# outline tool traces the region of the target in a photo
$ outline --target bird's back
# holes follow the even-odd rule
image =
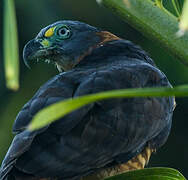
[[[40,110],[49,105],[65,99],[109,90],[133,88],[171,86],[166,77],[154,64],[147,54],[137,47],[127,41],[121,40],[115,40],[97,48],[73,69],[64,73],[57,75],[40,88],[33,98],[26,104],[17,116],[13,129],[17,133],[2,164],[0,176],[0,180],[6,180],[23,178],[36,180],[41,179],[48,178],[52,179],[75,180],[94,173],[98,178],[107,176],[127,170],[141,168],[146,164],[152,152],[159,148],[166,140],[170,131],[172,114],[174,106],[174,99],[170,97],[164,98],[155,97],[115,99],[104,100],[90,104],[79,109],[51,124],[39,130],[32,132],[28,131],[27,127],[35,114]]]

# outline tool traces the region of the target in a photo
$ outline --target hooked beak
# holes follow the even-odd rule
[[[37,58],[37,54],[40,50],[42,47],[42,46],[39,42],[34,39],[30,41],[25,45],[23,52],[23,57],[25,65],[26,65],[29,69],[32,61],[33,60],[36,58]]]
[[[23,57],[25,65],[29,68],[30,68],[31,64],[35,61],[43,60],[45,62],[50,62],[53,64],[55,64],[59,72],[66,71],[72,69],[77,63],[74,62],[74,58],[72,58],[72,56],[67,55],[64,50],[63,48],[60,48],[56,45],[51,44],[48,40],[44,39],[42,40],[37,39],[33,39],[26,44],[23,51]]]
[[[31,65],[34,60],[46,60],[50,58],[57,53],[54,47],[46,47],[38,40],[34,39],[30,41],[25,45],[23,52],[23,57],[25,65],[26,65],[29,69]]]

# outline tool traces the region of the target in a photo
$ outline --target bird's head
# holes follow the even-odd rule
[[[84,57],[90,54],[92,50],[102,45],[108,41],[119,39],[118,37],[106,31],[102,31],[94,27],[84,23],[76,21],[59,21],[48,26],[41,30],[37,36],[32,40],[27,43],[24,48],[23,55],[24,61],[27,66],[34,60],[41,60],[48,61],[52,62],[56,64],[59,71],[66,71],[71,69],[75,67],[80,61],[84,59]]]

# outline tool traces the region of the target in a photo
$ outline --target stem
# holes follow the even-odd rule
[[[124,2],[126,0],[97,0],[98,2],[102,4],[106,7],[110,9],[124,20],[130,24],[139,31],[140,31],[147,36],[151,37],[154,41],[158,42],[164,47],[181,60],[181,62],[188,66],[188,34],[187,34],[180,38],[177,37],[176,34],[178,30],[178,19],[173,15],[162,10],[158,7],[155,4],[155,3],[149,0],[129,0],[129,2],[130,6],[126,6]]]

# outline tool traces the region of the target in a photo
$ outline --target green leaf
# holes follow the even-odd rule
[[[116,90],[97,93],[95,94],[88,95],[65,100],[49,106],[43,109],[36,114],[28,128],[30,130],[35,130],[41,128],[46,125],[47,125],[73,111],[83,106],[96,101],[112,98],[122,98],[143,97],[153,97],[176,96],[188,96],[188,85],[184,85],[173,88],[167,88],[163,87],[157,88],[146,88],[126,89]]]
[[[161,168],[148,168],[140,170],[130,171],[123,174],[122,174],[108,178],[104,179],[107,180],[186,180],[184,176],[181,173],[174,169],[170,168],[165,168],[159,167]]]
[[[180,6],[178,0],[172,0],[172,3],[176,13],[179,19],[180,15],[180,11],[181,13]]]
[[[164,8],[162,10],[156,5],[156,1],[161,6],[162,0],[157,0],[153,1],[149,0],[129,0],[130,7],[126,7],[124,0],[97,0],[97,2],[103,5],[121,18],[143,34],[148,38],[154,39],[152,40],[161,44],[161,46],[165,48],[171,53],[178,57],[181,62],[188,66],[188,34],[185,34],[183,38],[177,38],[176,34],[178,30],[178,24],[179,22],[177,17],[172,14]],[[188,9],[186,12],[188,13]]]
[[[15,12],[14,1],[12,0],[4,0],[4,60],[6,81],[7,87],[13,90],[17,90],[19,87],[19,57],[18,53],[19,53],[18,47],[17,28],[16,17]]]
[[[181,17],[180,20],[179,26],[180,30],[178,33],[179,36],[181,36],[185,34],[186,33],[184,32],[188,30],[188,0],[186,0],[184,3],[184,4]]]
[[[163,0],[155,0],[156,5],[161,9],[164,9],[163,4]]]

